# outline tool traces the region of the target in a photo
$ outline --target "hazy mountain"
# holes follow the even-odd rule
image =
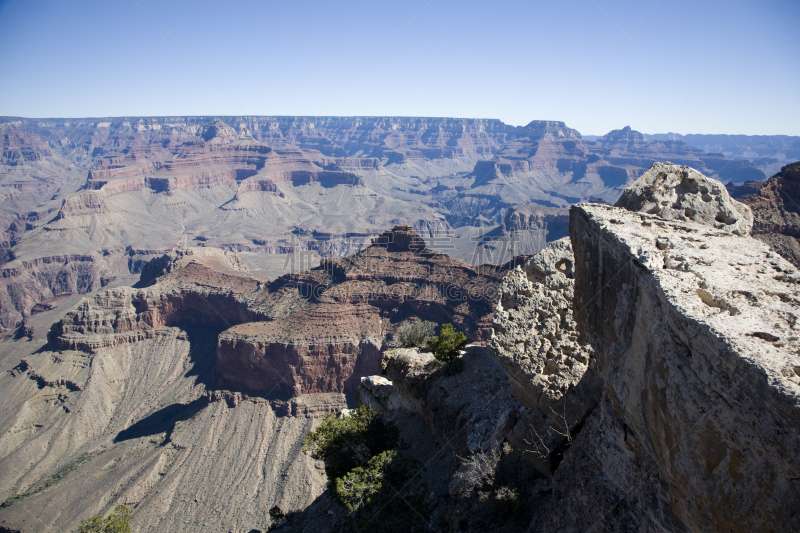
[[[666,134],[647,134],[646,138],[654,140],[679,140],[707,152],[714,153],[720,153],[728,158],[749,160],[753,162],[757,168],[763,171],[767,177],[779,172],[781,166],[800,159],[800,137],[796,136],[776,135],[735,135],[713,134],[692,134],[684,135],[673,133]]]

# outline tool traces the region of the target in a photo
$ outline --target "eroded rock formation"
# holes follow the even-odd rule
[[[749,207],[732,199],[724,185],[718,181],[708,178],[692,168],[668,163],[656,163],[635,182],[623,192],[615,206],[632,211],[639,211],[656,215],[667,220],[691,221],[726,230],[738,235],[748,235],[753,225],[753,214]]]
[[[219,335],[215,381],[219,386],[258,391],[281,391],[293,396],[301,394],[334,391],[353,391],[357,386],[361,376],[374,373],[378,367],[381,346],[386,333],[379,309],[366,304],[348,305],[320,304],[302,312],[272,322],[249,322],[228,329]]]
[[[352,391],[359,385],[360,376],[377,373],[380,351],[402,321],[413,316],[455,324],[476,341],[488,338],[488,323],[492,312],[489,303],[494,297],[502,270],[495,267],[474,268],[426,248],[424,240],[408,225],[401,225],[378,236],[369,248],[349,258],[326,260],[318,269],[302,275],[284,277],[271,284],[269,296],[257,297],[254,310],[280,293],[284,299],[300,295],[295,303],[300,309],[268,322],[241,324],[220,334],[215,382],[220,387],[250,390],[280,390],[289,394],[332,391]]]
[[[798,322],[800,274],[758,240],[735,236],[711,227],[602,206],[580,205],[571,210],[571,235],[575,252],[575,315],[579,327],[595,350],[609,403],[620,418],[635,462],[645,465],[641,472],[661,501],[669,501],[672,511],[689,530],[796,530],[800,503],[792,480],[800,475],[800,439],[796,430],[800,425],[800,394]],[[588,509],[575,526],[604,512]]]
[[[51,343],[63,349],[93,351],[156,337],[163,327],[205,327],[219,333],[214,384],[221,389],[291,394],[352,391],[357,387],[360,376],[377,373],[380,348],[390,339],[401,322],[413,316],[455,324],[474,340],[487,340],[494,299],[503,268],[496,266],[472,267],[426,248],[424,240],[406,224],[381,234],[369,248],[349,258],[327,260],[317,269],[281,277],[274,281],[248,276],[236,254],[210,248],[197,248],[175,251],[152,260],[141,270],[140,289],[121,287],[102,292],[82,303],[53,326],[50,332]]]
[[[752,208],[755,220],[753,228],[753,236],[767,243],[778,253],[796,267],[800,269],[800,162],[783,167],[780,172],[764,183],[756,193],[743,201]]]
[[[489,343],[493,355],[508,375],[514,395],[531,410],[508,437],[517,447],[529,450],[531,462],[542,472],[550,475],[558,463],[556,451],[584,421],[597,404],[602,394],[602,383],[597,374],[595,355],[591,347],[577,330],[573,315],[573,256],[569,238],[557,241],[503,278],[493,323],[493,334]]]

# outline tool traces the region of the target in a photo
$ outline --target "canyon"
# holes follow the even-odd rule
[[[0,391],[6,399],[0,417],[1,529],[26,531],[77,526],[78,520],[122,504],[132,507],[135,530],[267,530],[271,506],[298,512],[281,528],[334,530],[346,517],[327,492],[323,466],[301,451],[302,440],[325,416],[365,402],[399,424],[404,443],[420,462],[430,461],[429,486],[437,523],[456,529],[504,530],[510,523],[494,520],[500,485],[520,482],[514,530],[575,528],[697,530],[794,529],[798,414],[797,165],[788,164],[767,181],[764,170],[776,166],[704,151],[677,138],[656,139],[626,128],[589,140],[560,122],[535,121],[517,128],[495,120],[371,117],[162,117],[88,120],[3,119],[1,172]],[[451,323],[470,338],[460,375],[441,369],[426,350],[399,348],[398,327],[418,320]],[[498,453],[497,483],[470,485],[469,459]]]
[[[318,463],[300,453],[300,441],[323,415],[346,408],[362,376],[378,372],[381,351],[396,344],[397,327],[411,319],[444,319],[456,324],[475,341],[485,341],[491,333],[491,309],[501,277],[516,264],[472,266],[427,248],[421,236],[405,224],[374,237],[372,245],[351,257],[327,259],[317,268],[272,279],[250,275],[236,253],[203,246],[183,249],[156,258],[144,266],[137,285],[109,287],[83,299],[76,295],[56,301],[31,316],[26,336],[4,343],[3,365],[16,361],[0,378],[6,401],[3,411],[2,477],[7,507],[0,511],[0,525],[24,530],[57,524],[74,526],[88,512],[99,511],[113,499],[134,508],[138,530],[266,527],[267,509],[276,503],[288,509],[306,509],[323,491],[325,480]],[[235,508],[228,504],[233,493],[240,501]]]
[[[410,225],[399,225],[372,238],[370,245],[352,256],[325,259],[315,268],[271,278],[251,274],[236,252],[207,247],[183,248],[146,262],[136,284],[110,285],[89,296],[66,295],[31,314],[25,335],[3,343],[2,477],[6,502],[0,510],[0,526],[12,531],[71,524],[121,503],[132,507],[135,530],[191,529],[266,530],[270,506],[296,511],[281,529],[337,530],[348,518],[327,492],[322,465],[300,451],[302,438],[328,413],[340,413],[354,402],[371,406],[398,424],[406,451],[428,466],[432,529],[500,530],[621,529],[793,529],[797,515],[792,481],[796,476],[800,401],[797,269],[748,232],[758,224],[758,211],[732,200],[720,183],[686,166],[657,162],[623,193],[616,206],[580,203],[569,210],[569,234],[539,252],[504,265],[469,265],[432,249]],[[419,319],[452,322],[471,338],[458,373],[436,365],[429,351],[396,347],[398,326]],[[477,483],[470,467],[480,458],[497,462],[488,481]],[[522,210],[510,219],[522,227],[536,217]]]
[[[0,119],[3,147],[0,169],[2,280],[0,291],[0,327],[6,336],[20,329],[36,304],[71,293],[83,294],[105,287],[114,279],[137,275],[147,261],[173,249],[189,246],[209,246],[237,252],[253,272],[271,277],[317,265],[323,257],[348,256],[368,246],[375,235],[397,224],[410,224],[435,248],[465,262],[501,264],[518,254],[533,254],[550,242],[566,235],[567,207],[581,200],[614,202],[624,189],[655,161],[671,160],[727,182],[762,181],[768,176],[754,162],[706,152],[676,138],[652,139],[627,127],[590,140],[561,122],[537,121],[517,127],[488,119],[373,117],[126,117],[102,119],[33,119],[9,117]]]

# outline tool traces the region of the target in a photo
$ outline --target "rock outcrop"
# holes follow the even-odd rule
[[[800,470],[800,321],[800,273],[761,242],[748,236],[749,211],[725,194],[719,183],[689,169],[664,163],[653,166],[618,202],[634,211],[602,205],[579,204],[571,209],[570,242],[556,243],[507,275],[501,286],[490,347],[509,378],[514,395],[528,406],[505,438],[550,479],[548,497],[529,502],[533,509],[532,531],[587,530],[752,531],[797,529],[800,504],[795,486]],[[570,404],[582,408],[580,422],[571,426]],[[570,359],[577,353],[588,355],[588,368]],[[719,211],[736,220],[729,224],[719,222]],[[694,220],[685,210],[697,205]],[[548,444],[549,435],[562,438]],[[542,411],[551,417],[546,426]],[[591,405],[577,400],[591,398]]]
[[[630,211],[639,211],[656,215],[667,220],[691,221],[726,230],[738,235],[748,235],[753,225],[753,214],[749,207],[732,199],[724,185],[718,181],[707,177],[692,168],[668,163],[656,163],[628,188],[624,191],[615,205]]]
[[[219,335],[215,381],[218,386],[271,393],[279,391],[290,396],[312,393],[339,391],[351,392],[358,386],[361,376],[373,374],[378,370],[380,351],[385,333],[379,310],[369,305],[345,305],[321,304],[303,312],[270,322],[249,322],[228,329]]]
[[[565,238],[555,242],[506,276],[501,284],[499,300],[493,320],[493,334],[489,343],[492,354],[509,377],[513,394],[531,410],[508,437],[519,448],[527,449],[534,464],[544,474],[551,474],[561,457],[557,452],[597,405],[602,393],[602,383],[597,373],[594,351],[576,329],[572,308],[574,259],[569,239]]]
[[[425,241],[408,225],[401,225],[376,237],[373,246],[347,259],[328,259],[317,269],[281,277],[273,281],[248,275],[236,254],[210,248],[185,248],[154,259],[143,267],[138,289],[122,287],[102,292],[85,301],[51,327],[50,342],[62,349],[94,351],[157,337],[164,327],[204,327],[219,334],[213,383],[217,388],[294,396],[308,393],[351,392],[357,387],[361,376],[378,373],[379,351],[392,340],[400,323],[412,316],[454,324],[475,341],[485,341],[489,336],[493,302],[503,270],[493,265],[475,268],[425,248]]]
[[[579,205],[572,208],[570,230],[575,256],[575,320],[596,354],[606,398],[622,425],[589,425],[601,433],[587,438],[583,452],[606,472],[638,466],[640,484],[624,483],[610,493],[602,492],[604,484],[575,486],[573,518],[567,521],[563,508],[550,525],[581,528],[609,516],[619,521],[620,502],[645,485],[658,502],[669,502],[671,512],[687,530],[797,530],[800,505],[796,484],[800,474],[800,396],[798,310],[800,306],[800,274],[758,240],[736,236],[712,227],[604,206]],[[656,517],[644,503],[639,509],[624,507],[629,520],[643,528]],[[615,446],[624,450],[624,454],[608,455]],[[668,521],[656,525],[672,530]],[[606,438],[618,432],[613,444]]]
[[[269,295],[255,298],[254,310],[263,309],[267,301],[277,298],[285,304],[295,298],[298,309],[271,321],[240,324],[220,334],[215,385],[224,388],[267,391],[279,390],[287,394],[355,390],[362,376],[378,373],[380,352],[402,321],[414,316],[439,322],[452,322],[474,340],[484,341],[488,336],[492,310],[489,303],[495,296],[501,273],[489,267],[477,269],[426,248],[424,239],[408,225],[399,225],[375,238],[372,246],[350,258],[325,260],[319,268],[304,275],[282,277],[271,284]]]
[[[399,348],[384,353],[381,365],[394,390],[384,391],[380,402],[385,410],[404,409],[419,414],[425,421],[442,448],[453,460],[464,459],[476,453],[497,451],[509,431],[526,408],[511,393],[506,375],[483,346],[467,346],[461,358],[462,370],[457,373],[436,363],[432,354],[415,349]],[[360,398],[376,398],[375,377],[361,385]]]
[[[394,389],[392,382],[382,376],[376,375],[362,377],[359,385],[355,392],[355,398],[357,405],[364,405],[381,414],[385,413],[393,409],[397,409],[402,407],[402,402]]]
[[[752,209],[755,221],[753,227],[753,236],[767,243],[779,254],[800,269],[800,163],[793,163],[782,168],[780,172],[761,185],[760,190],[743,201]]]
[[[195,256],[183,267],[163,277],[161,284],[144,289],[121,287],[104,291],[84,301],[53,325],[49,333],[49,341],[59,348],[91,352],[124,344],[132,344],[144,339],[155,338],[164,327],[201,327],[219,331],[236,324],[282,316],[292,304],[281,306],[280,296],[265,302],[257,309],[252,306],[253,300],[264,291],[263,282],[236,271],[220,270],[218,260],[225,261],[227,252],[206,250],[204,254]]]

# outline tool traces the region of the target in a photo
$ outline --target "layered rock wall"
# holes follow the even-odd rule
[[[754,214],[753,235],[768,244],[778,253],[792,263],[795,267],[800,268],[800,162],[783,167],[780,172],[761,185],[757,192],[743,201],[750,206]]]
[[[40,257],[30,260],[14,260],[4,264],[0,270],[0,334],[8,334],[21,326],[37,304],[65,294],[82,294],[102,288],[117,276],[138,272],[142,264],[147,262],[156,252],[148,250],[134,250],[129,248],[104,249],[96,253],[84,254],[70,254]]]
[[[374,374],[377,370],[384,330],[378,310],[368,305],[322,305],[299,317],[291,317],[277,321],[247,323],[228,329],[219,336],[214,383],[220,387],[271,393],[280,392],[293,396],[308,393],[339,391],[352,392],[358,385],[360,376]]]

